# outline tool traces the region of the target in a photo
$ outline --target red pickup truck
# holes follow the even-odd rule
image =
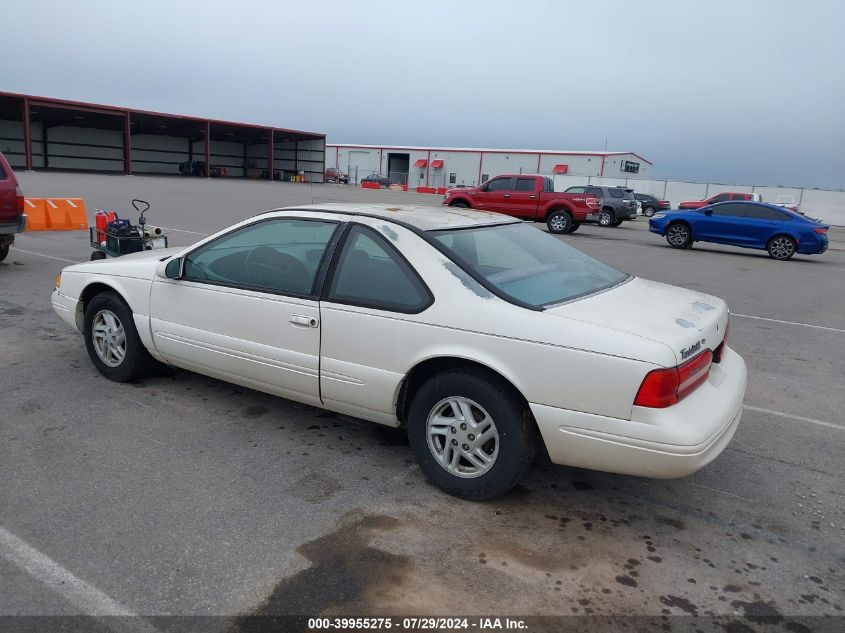
[[[761,202],[760,194],[752,193],[744,193],[724,192],[703,200],[691,201],[684,201],[679,204],[679,209],[695,209],[702,208],[711,204],[732,200]]]
[[[554,191],[552,178],[540,175],[507,174],[497,176],[474,188],[459,188],[447,190],[442,204],[449,206],[471,208],[502,213],[526,220],[546,223],[550,233],[563,234],[577,230],[582,222],[593,221],[598,217],[590,217],[602,208],[602,198],[582,193],[559,193]]]
[[[28,218],[24,212],[24,197],[10,166],[5,157],[0,152],[0,261],[4,260],[8,254],[10,246],[14,243],[15,234],[25,231]]]

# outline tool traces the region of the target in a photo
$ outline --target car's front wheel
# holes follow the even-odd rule
[[[491,499],[506,493],[515,486],[530,468],[537,448],[537,432],[529,410],[510,386],[482,371],[466,369],[454,369],[435,375],[422,385],[413,398],[408,415],[408,429],[410,446],[422,470],[433,483],[449,494],[475,501]]]
[[[615,213],[611,210],[603,210],[598,219],[598,224],[603,227],[607,227],[616,226],[616,218]]]
[[[124,382],[139,378],[149,372],[155,362],[141,342],[134,324],[131,310],[115,292],[105,292],[93,297],[86,307],[84,318],[84,336],[87,350],[93,364],[106,377],[117,382]]]
[[[767,250],[771,258],[779,260],[788,260],[794,255],[797,249],[797,244],[795,240],[789,236],[783,235],[772,237],[767,246]]]
[[[565,211],[555,211],[550,213],[547,219],[547,226],[550,233],[557,234],[566,234],[572,231],[573,222],[571,216]]]
[[[449,206],[457,208],[468,208],[468,204],[462,201],[457,201],[452,203]]]
[[[675,222],[668,226],[665,233],[667,241],[671,247],[682,249],[687,247],[691,242],[691,234],[689,226],[682,222]]]

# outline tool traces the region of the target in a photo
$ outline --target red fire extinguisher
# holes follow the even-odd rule
[[[103,211],[98,209],[95,213],[95,223],[97,240],[101,245],[105,245],[106,241],[106,228],[111,221],[117,219],[117,214],[113,210]]]

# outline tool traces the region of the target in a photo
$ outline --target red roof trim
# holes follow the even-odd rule
[[[269,125],[263,125],[222,120],[212,118],[161,112],[155,111],[85,102],[0,91],[0,97],[6,97],[28,99],[31,104],[41,105],[45,107],[55,106],[62,107],[76,107],[82,109],[96,109],[108,111],[102,113],[112,113],[123,116],[127,113],[175,118],[200,122],[208,122],[212,124],[254,128],[264,130],[272,129],[277,132],[285,132],[308,135],[325,139],[326,134],[288,128],[282,128]]]

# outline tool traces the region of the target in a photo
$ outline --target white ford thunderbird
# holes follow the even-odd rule
[[[51,298],[61,319],[82,332],[92,363],[107,377],[122,382],[141,376],[157,361],[377,423],[407,427],[411,448],[426,475],[444,491],[470,499],[488,499],[510,490],[528,470],[535,452],[543,446],[556,464],[658,478],[680,477],[698,470],[718,456],[731,439],[739,423],[747,380],[744,360],[727,345],[729,313],[724,302],[715,297],[630,276],[594,260],[551,235],[507,216],[464,209],[373,205],[323,205],[272,211],[255,216],[189,247],[148,252],[65,267]]]

